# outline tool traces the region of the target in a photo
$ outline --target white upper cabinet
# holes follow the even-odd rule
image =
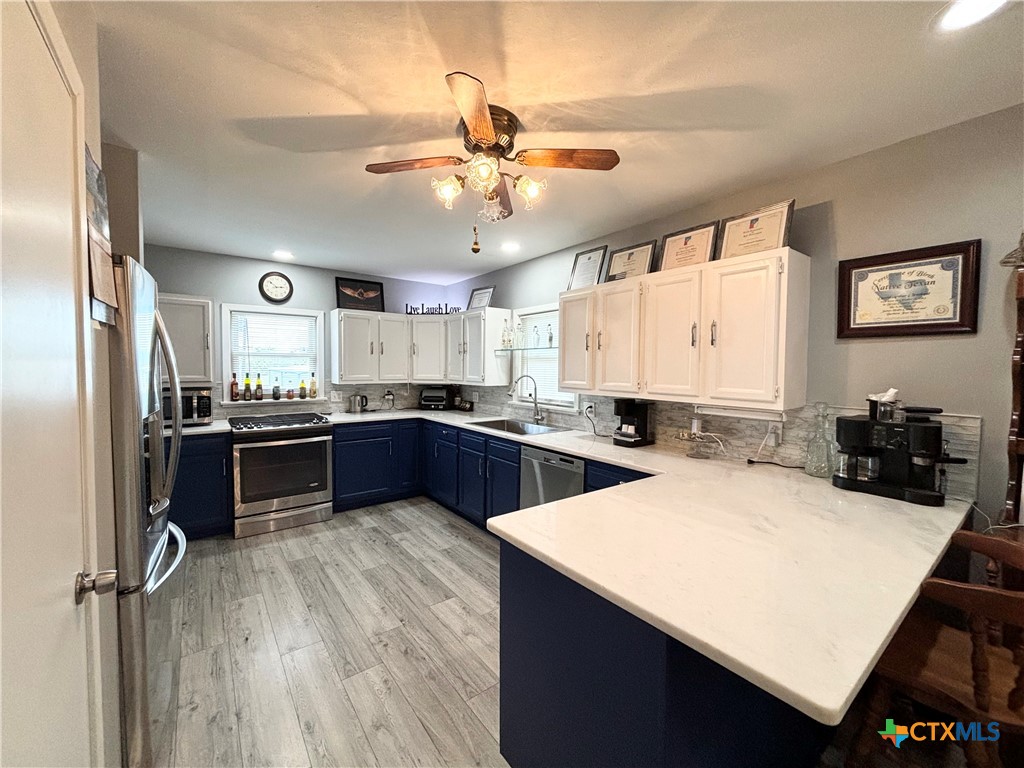
[[[377,360],[377,318],[375,313],[354,311],[334,310],[332,314],[331,330],[334,367],[332,374],[332,381],[337,384],[348,383],[371,382],[376,380],[378,371]]]
[[[485,380],[485,341],[484,337],[486,322],[484,313],[480,312],[466,313],[463,319],[463,336],[464,382],[483,384]]]
[[[674,399],[694,398],[700,394],[701,292],[702,271],[676,269],[651,275],[645,284],[643,299],[644,305],[643,394],[647,397],[661,396]]]
[[[383,382],[406,382],[410,380],[410,363],[409,320],[405,315],[389,314],[378,317],[378,337],[379,345],[378,352],[379,380]]]
[[[440,316],[411,317],[412,345],[412,382],[441,382],[445,381],[446,355],[446,319]]]
[[[453,383],[465,383],[492,386],[505,386],[509,385],[510,367],[509,353],[495,352],[501,348],[501,333],[503,325],[511,322],[511,310],[490,307],[447,316],[447,368],[446,381]]]
[[[596,311],[597,325],[596,348],[596,389],[602,392],[636,394],[640,388],[640,308],[641,284],[636,281],[619,281],[599,288],[596,293],[597,304]]]
[[[464,363],[464,329],[463,318],[461,314],[446,316],[446,334],[447,338],[446,347],[446,380],[452,382],[463,382],[465,368]]]
[[[211,339],[213,301],[207,298],[161,293],[159,297],[159,308],[173,345],[181,383],[190,385],[199,384],[213,385],[213,359]]]
[[[559,389],[567,391],[590,390],[594,385],[593,365],[595,346],[592,341],[594,335],[595,289],[579,289],[574,291],[563,293],[559,298]]]
[[[601,393],[638,393],[649,399],[676,400],[723,407],[778,411],[804,406],[806,398],[810,258],[787,247],[766,252],[653,274],[564,294],[560,298],[560,385],[563,389]],[[589,331],[592,344],[588,351],[585,342]],[[592,381],[589,374],[591,364],[597,369]]]

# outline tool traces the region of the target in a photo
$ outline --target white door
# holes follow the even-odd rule
[[[485,316],[483,312],[465,314],[463,323],[464,335],[463,348],[464,356],[464,381],[471,383],[485,383],[485,358],[484,341],[486,337],[485,330]]]
[[[464,330],[463,317],[459,315],[451,315],[446,320],[447,337],[446,350],[446,379],[451,382],[462,382],[465,374],[464,357]]]
[[[161,294],[159,298],[159,309],[173,344],[180,379],[183,384],[213,384],[211,346],[212,300],[197,297]]]
[[[588,390],[593,388],[593,358],[596,345],[593,338],[593,329],[595,298],[595,290],[588,289],[562,295],[559,299],[559,390]]]
[[[377,318],[372,315],[355,312],[341,312],[339,318],[341,343],[339,377],[345,383],[374,381],[378,375],[377,334]]]
[[[712,400],[736,402],[773,403],[776,399],[778,353],[779,273],[779,257],[733,264],[728,261],[716,262],[706,271],[704,340],[707,363],[707,397]]]
[[[77,606],[72,592],[77,571],[114,567],[113,562],[96,563],[93,395],[89,376],[94,356],[88,311],[85,233],[84,118],[81,83],[51,7],[20,2],[0,2],[2,118],[2,223],[3,267],[0,288],[0,368],[4,375],[0,391],[0,503],[3,513],[1,573],[3,614],[0,662],[3,719],[0,735],[0,763],[7,765],[87,766],[99,764],[103,738],[98,641],[99,601],[116,601],[116,594],[89,595]]]
[[[415,317],[411,319],[412,339],[412,381],[417,382],[444,382],[445,370],[445,319],[441,317]]]
[[[622,284],[615,283],[597,290],[597,336],[596,341],[597,379],[596,386],[598,390],[617,393],[635,393],[639,392],[640,332],[640,284],[630,281]]]
[[[644,390],[645,394],[675,397],[694,397],[700,394],[699,368],[700,356],[700,304],[701,274],[699,270],[670,270],[649,279],[645,286],[644,301],[644,335],[645,339],[643,365]]]
[[[378,335],[379,347],[377,351],[379,368],[379,381],[408,382],[410,378],[409,373],[409,322],[405,316],[381,315],[378,321],[379,328]]]

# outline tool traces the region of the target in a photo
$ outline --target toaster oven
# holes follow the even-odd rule
[[[420,409],[425,410],[446,410],[452,407],[450,390],[446,387],[426,387],[421,390],[419,405]]]

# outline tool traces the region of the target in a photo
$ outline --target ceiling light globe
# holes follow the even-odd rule
[[[452,175],[442,180],[432,178],[431,185],[435,192],[437,199],[443,204],[446,209],[451,210],[453,200],[462,193],[464,186],[464,181],[461,176]]]
[[[1006,4],[1008,0],[954,0],[946,9],[940,18],[938,26],[941,31],[948,32],[959,30],[977,23],[993,14]]]
[[[526,210],[532,210],[534,202],[538,202],[543,192],[547,187],[547,181],[543,180],[537,181],[525,175],[521,175],[516,177],[513,183],[514,190],[524,199]]]
[[[499,168],[499,163],[496,157],[491,154],[477,153],[466,164],[467,179],[471,187],[478,192],[489,193],[496,187],[500,179]]]

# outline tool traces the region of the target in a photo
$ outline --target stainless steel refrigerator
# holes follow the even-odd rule
[[[172,763],[180,653],[180,573],[176,573],[187,547],[183,532],[167,519],[181,445],[181,392],[172,346],[157,307],[157,282],[135,260],[125,257],[115,267],[118,308],[115,328],[110,337],[110,380],[113,447],[121,696],[122,764],[128,766],[160,766]],[[165,449],[161,388],[164,373],[170,381],[172,414],[169,449]]]

